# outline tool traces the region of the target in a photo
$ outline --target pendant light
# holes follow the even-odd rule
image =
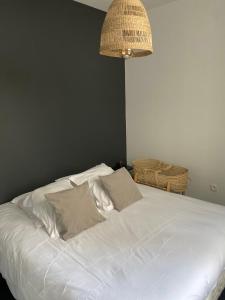
[[[152,36],[151,29],[147,13],[144,6],[140,0],[114,0],[110,6],[107,14],[102,28],[100,50],[100,54],[105,56],[116,57],[128,58],[133,57],[140,57],[148,55],[153,52],[152,43]]]

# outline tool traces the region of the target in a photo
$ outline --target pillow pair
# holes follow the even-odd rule
[[[18,197],[12,201],[16,203],[30,215],[34,215],[41,225],[42,223],[51,238],[59,238],[61,233],[66,239],[72,236],[104,219],[96,210],[95,203],[99,211],[109,210],[113,209],[112,200],[115,207],[119,211],[138,200],[142,197],[135,184],[127,171],[123,168],[115,172],[105,164],[101,164],[80,174],[69,176],[43,187],[25,195],[25,197]],[[67,222],[70,220],[70,211],[73,212],[72,223]],[[75,209],[76,205],[80,218],[75,217],[76,214]],[[72,182],[79,186],[73,189],[71,183]],[[85,203],[84,207],[81,203]],[[86,207],[87,213],[85,211]]]
[[[104,219],[96,208],[94,196],[91,193],[88,182],[87,181],[78,186],[77,185],[72,189],[54,193],[47,194],[46,197],[53,206],[58,216],[58,222],[61,221],[62,227],[61,235],[66,240],[104,220]],[[142,198],[142,196],[130,175],[124,168],[123,168],[110,175],[102,176],[99,179],[109,194],[113,202],[116,209],[120,211],[121,210]]]
[[[102,208],[99,210],[107,210],[114,209],[109,197],[100,187],[101,183],[98,182],[98,175],[107,175],[113,173],[113,169],[103,164],[97,166],[77,175],[69,176],[47,185],[37,189],[25,195],[15,198],[12,202],[16,204],[28,214],[28,216],[34,216],[34,222],[36,226],[44,226],[47,232],[51,238],[60,238],[60,232],[58,232],[62,230],[60,223],[56,218],[55,210],[53,206],[48,202],[46,198],[46,194],[53,193],[74,188],[71,184],[70,180],[74,182],[79,185],[88,180],[88,184],[92,187],[91,191],[96,202],[97,207]]]

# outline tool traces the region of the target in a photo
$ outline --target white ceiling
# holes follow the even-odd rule
[[[78,2],[94,7],[102,10],[107,11],[108,8],[112,1],[113,0],[75,0]],[[176,0],[143,0],[144,3],[146,8],[149,9],[166,4],[170,2],[174,1]]]

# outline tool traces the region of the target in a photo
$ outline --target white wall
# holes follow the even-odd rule
[[[151,11],[151,21],[153,32],[154,54],[146,58],[129,60],[126,63],[127,135],[128,161],[139,158],[157,158],[185,166],[190,169],[191,185],[190,183],[188,194],[198,198],[225,204],[225,0],[177,0],[161,7],[155,8]],[[218,185],[218,192],[214,193],[209,190],[209,183],[214,183]]]

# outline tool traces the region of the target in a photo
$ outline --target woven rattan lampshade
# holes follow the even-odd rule
[[[147,13],[144,6],[140,0],[114,0],[110,6],[103,25],[101,36],[100,54],[102,55],[114,57],[122,57],[126,58],[131,57],[139,57],[148,55],[153,52],[152,43],[152,35],[149,21]]]

